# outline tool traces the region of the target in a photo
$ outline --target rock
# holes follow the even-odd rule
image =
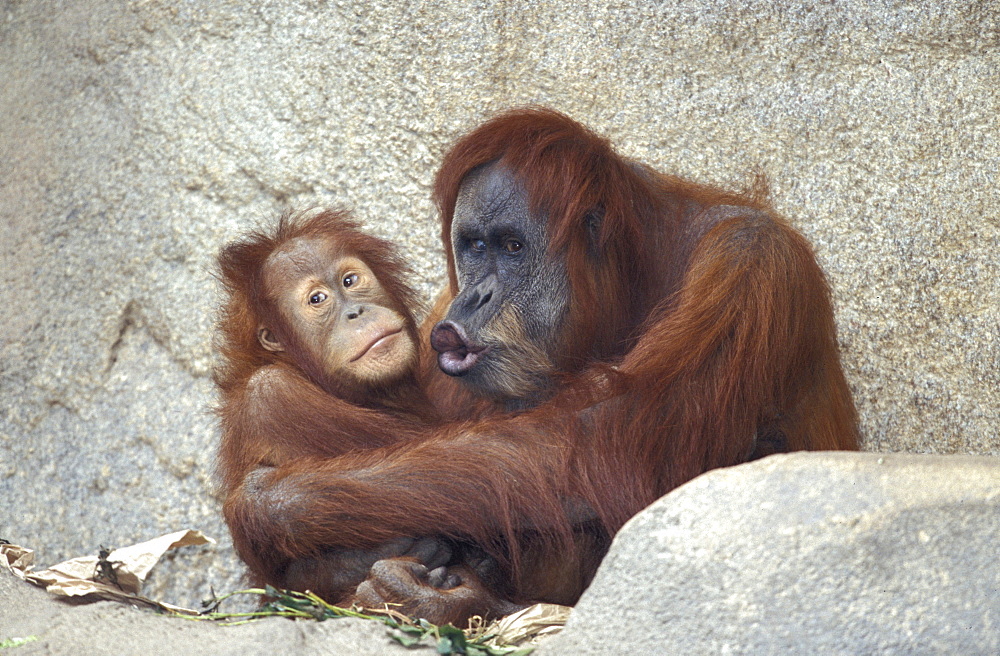
[[[45,655],[50,656],[144,656],[175,655],[238,656],[263,653],[348,654],[359,656],[382,656],[437,653],[433,646],[425,644],[412,648],[404,647],[389,636],[390,629],[379,622],[348,618],[323,621],[295,621],[276,617],[236,626],[223,626],[217,623],[171,617],[113,602],[66,603],[0,569],[0,644],[17,639],[21,645],[9,653],[19,656]]]
[[[1000,652],[1000,459],[981,457],[815,453],[774,456],[757,462],[705,474],[654,503],[622,528],[593,582],[573,612],[564,631],[540,648],[537,656],[603,654],[994,654]]]

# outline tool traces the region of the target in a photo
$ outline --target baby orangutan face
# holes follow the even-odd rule
[[[286,351],[297,365],[333,391],[344,395],[392,385],[413,371],[416,363],[416,346],[413,331],[374,274],[364,261],[343,250],[334,240],[317,237],[300,237],[292,240],[270,255],[264,266],[264,283],[267,294],[277,308],[280,325],[259,326],[258,338],[263,347],[271,352]]]

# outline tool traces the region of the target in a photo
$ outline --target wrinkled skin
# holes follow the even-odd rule
[[[431,336],[432,347],[438,352],[441,371],[460,378],[473,390],[514,410],[536,404],[552,386],[554,363],[551,354],[558,352],[558,342],[569,299],[569,285],[563,259],[549,252],[544,217],[532,216],[521,188],[507,169],[489,165],[470,174],[460,188],[451,237],[460,288],[444,320],[435,327]]]
[[[474,615],[497,618],[518,611],[526,606],[508,601],[493,591],[502,585],[495,561],[473,547],[466,547],[459,555],[445,542],[424,537],[415,543],[404,556],[379,560],[372,565],[367,579],[357,587],[354,601],[368,608],[390,607],[405,614],[431,619],[435,624],[452,623],[458,625],[465,619]]]

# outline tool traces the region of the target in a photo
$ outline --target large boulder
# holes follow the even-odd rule
[[[670,493],[631,520],[618,534],[593,583],[574,610],[563,633],[543,645],[537,655],[636,654],[1000,654],[1000,459],[981,457],[818,453],[775,456],[747,465],[711,472]]]

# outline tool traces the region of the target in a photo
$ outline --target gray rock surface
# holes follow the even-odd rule
[[[230,626],[166,616],[112,602],[101,602],[78,605],[59,601],[42,590],[20,580],[4,571],[0,573],[0,642],[17,638],[28,641],[8,652],[20,656],[40,655],[53,656],[198,656],[238,656],[260,654],[347,654],[354,656],[390,656],[396,654],[434,654],[437,650],[428,644],[406,649],[389,636],[390,629],[381,623],[348,618],[317,622],[270,618],[244,625]]]
[[[740,187],[757,166],[771,177],[776,205],[812,240],[834,286],[844,358],[870,450],[1000,454],[1000,219],[998,114],[1000,39],[997,2],[811,2],[787,0],[592,3],[283,1],[251,4],[236,1],[92,0],[69,3],[0,0],[0,498],[0,536],[36,549],[42,565],[192,526],[220,539],[219,547],[183,550],[157,569],[146,593],[175,603],[194,604],[210,591],[236,588],[239,575],[211,489],[214,447],[211,333],[219,294],[209,271],[219,246],[286,207],[350,205],[373,231],[402,242],[427,296],[443,283],[443,262],[428,186],[447,143],[497,109],[532,102],[560,108],[612,138],[623,153],[696,180]]]
[[[711,472],[672,492],[631,520],[619,533],[596,578],[575,609],[564,631],[540,648],[537,656],[603,654],[988,654],[1000,653],[1000,459],[981,457],[815,453],[772,457],[747,465]]]

